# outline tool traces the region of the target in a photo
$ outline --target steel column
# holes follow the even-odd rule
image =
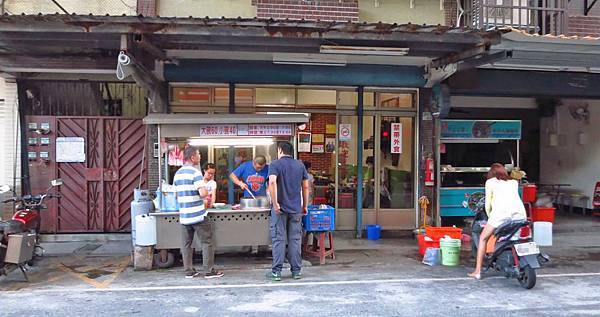
[[[357,181],[356,214],[356,237],[361,239],[362,235],[362,207],[363,185],[363,175],[362,171],[363,151],[362,147],[363,141],[363,119],[364,105],[363,103],[364,87],[359,85],[358,90],[358,101],[357,114],[358,118],[357,139]]]

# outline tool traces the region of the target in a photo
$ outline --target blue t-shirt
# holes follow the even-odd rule
[[[302,212],[302,200],[301,196],[302,190],[302,181],[308,179],[308,174],[303,163],[300,161],[288,156],[285,156],[280,159],[273,161],[269,168],[269,176],[272,175],[277,176],[277,199],[282,211],[288,213],[293,214]]]
[[[232,172],[241,181],[248,185],[250,191],[256,196],[266,196],[266,190],[268,174],[269,166],[265,165],[261,171],[256,171],[251,160],[242,164]],[[244,197],[251,197],[248,191],[244,190]]]

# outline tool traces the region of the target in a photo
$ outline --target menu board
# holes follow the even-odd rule
[[[290,124],[238,124],[238,135],[243,136],[292,136],[292,125]]]

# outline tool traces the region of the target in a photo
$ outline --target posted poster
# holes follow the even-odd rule
[[[402,123],[392,123],[391,126],[391,153],[394,154],[398,154],[402,153]]]
[[[335,134],[336,132],[336,125],[334,124],[326,124],[326,134]]]
[[[68,163],[73,162],[85,162],[86,155],[85,154],[85,141],[83,137],[56,137],[56,162],[64,162]]]
[[[298,135],[298,152],[311,152],[311,133],[305,132],[299,132]]]
[[[352,138],[351,127],[353,125],[349,124],[340,124],[339,127],[339,140],[342,141],[351,141]]]
[[[335,138],[329,138],[329,137],[325,139],[325,150],[327,153],[331,153],[335,151]]]
[[[324,134],[313,134],[312,137],[312,142],[315,143],[324,143]]]
[[[324,153],[324,145],[322,144],[313,144],[312,147],[312,153]]]

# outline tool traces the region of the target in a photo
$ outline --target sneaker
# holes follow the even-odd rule
[[[298,280],[302,278],[302,276],[301,272],[292,272],[292,278],[296,280]]]
[[[221,271],[214,269],[213,269],[209,272],[205,273],[204,278],[209,279],[214,278],[218,278],[224,276],[224,273]]]
[[[194,278],[200,275],[200,272],[194,271],[187,271],[185,274],[185,278],[188,279]]]
[[[272,281],[281,281],[281,273],[274,273],[276,272],[269,271],[266,275],[268,279],[270,279]]]

